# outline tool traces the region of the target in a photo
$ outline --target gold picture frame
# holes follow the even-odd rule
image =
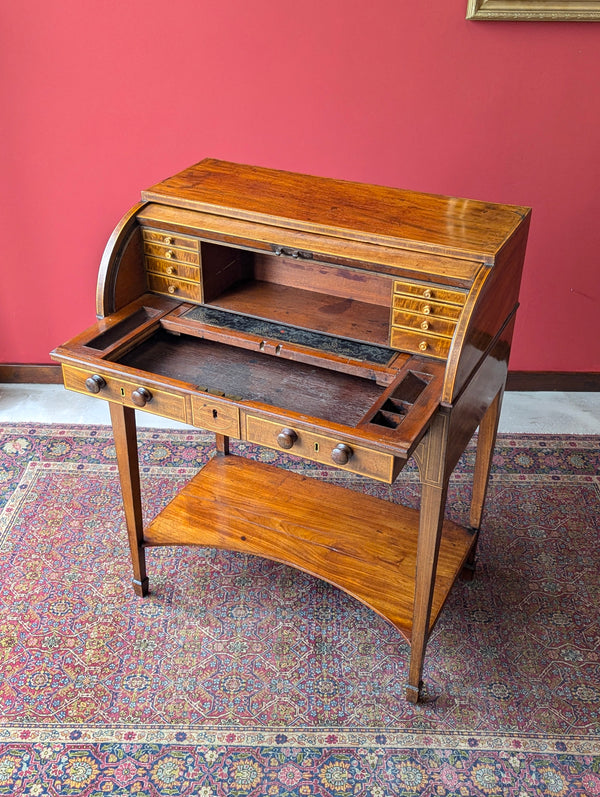
[[[556,21],[600,21],[600,0],[468,0],[466,19],[479,20],[514,20],[533,21],[537,20]]]

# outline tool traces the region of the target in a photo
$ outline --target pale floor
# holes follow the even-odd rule
[[[499,429],[502,433],[600,434],[600,393],[530,392],[509,391],[505,394]],[[107,402],[67,391],[60,385],[14,384],[0,383],[0,423],[28,422],[37,423],[110,424]],[[176,428],[189,428],[175,422],[148,413],[140,412],[137,420],[139,427]]]

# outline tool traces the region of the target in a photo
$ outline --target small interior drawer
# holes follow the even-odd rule
[[[200,257],[198,252],[184,249],[180,249],[167,245],[162,245],[146,242],[144,244],[144,251],[147,256],[156,257],[169,261],[185,263],[189,263],[195,265],[199,265]]]
[[[452,337],[456,326],[456,322],[443,319],[435,316],[410,313],[398,310],[394,310],[392,314],[392,325],[407,328],[412,331],[423,332],[427,332],[430,334]]]
[[[202,288],[201,284],[160,275],[149,272],[147,274],[149,290],[179,298],[200,302],[202,301]]]
[[[147,270],[156,273],[179,278],[185,280],[200,281],[200,268],[197,266],[146,256],[146,266]]]
[[[394,294],[393,299],[393,309],[396,309],[434,317],[439,317],[454,320],[458,320],[462,312],[462,307],[458,305],[444,303],[405,295]]]
[[[166,231],[143,229],[143,240],[146,242],[154,243],[172,247],[190,249],[195,251],[199,251],[199,242],[196,238],[181,235]]]
[[[390,343],[391,347],[405,352],[441,358],[446,358],[449,351],[452,339],[444,337],[437,337],[421,331],[413,331],[398,327],[392,327],[390,337]]]
[[[407,295],[430,300],[461,305],[464,305],[466,298],[466,292],[457,291],[433,284],[428,284],[406,281],[397,281],[394,282],[394,293]]]
[[[394,456],[353,443],[347,444],[338,438],[294,427],[288,427],[285,423],[268,420],[247,414],[245,420],[246,439],[251,442],[324,464],[338,467],[365,476],[389,483],[393,481]],[[349,449],[350,456],[346,464],[341,464],[332,458],[333,451],[344,445]],[[283,440],[283,445],[279,442],[280,435]],[[290,440],[292,445],[286,445]]]

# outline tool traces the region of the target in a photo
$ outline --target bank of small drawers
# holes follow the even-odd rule
[[[200,257],[199,241],[191,237],[150,229],[143,229],[144,254],[149,290],[187,300],[202,302],[202,297]]]
[[[466,292],[426,283],[396,280],[394,285],[390,339],[390,344],[393,348],[416,354],[421,354],[443,359],[447,358],[457,321],[460,317],[466,298]]]

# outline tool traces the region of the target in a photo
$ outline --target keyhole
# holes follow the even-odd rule
[[[213,419],[216,419],[218,415],[218,413],[216,409],[213,409],[212,412]]]
[[[319,451],[319,444],[320,443],[316,442],[314,444],[314,451],[317,452]]]
[[[124,398],[125,395],[125,391],[124,388],[121,388],[120,390],[121,394]]]

